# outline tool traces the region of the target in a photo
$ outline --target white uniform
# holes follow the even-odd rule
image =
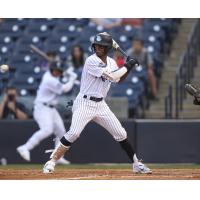
[[[60,115],[56,109],[55,107],[57,104],[59,94],[60,96],[63,92],[67,92],[71,90],[73,86],[76,77],[73,77],[69,78],[69,82],[65,84],[63,84],[60,82],[58,77],[54,77],[49,70],[48,72],[47,70],[43,76],[41,83],[37,92],[37,96],[34,102],[34,110],[33,114],[34,118],[38,124],[40,129],[32,135],[32,137],[23,145],[22,152],[25,149],[29,151],[31,150],[37,145],[44,139],[48,137],[52,134],[55,134],[56,137],[58,137],[58,141],[64,134],[66,132],[63,121]]]
[[[64,136],[69,142],[73,143],[80,135],[85,126],[92,120],[99,124],[106,129],[113,136],[116,141],[121,141],[127,139],[127,134],[125,130],[119,121],[113,113],[109,108],[104,99],[106,97],[110,87],[111,83],[104,75],[104,71],[110,72],[114,71],[118,69],[116,62],[111,58],[107,56],[107,64],[103,63],[101,59],[94,54],[87,58],[84,66],[82,74],[80,92],[76,98],[73,105],[72,109],[73,115],[70,129]],[[90,97],[103,98],[103,101],[97,102],[90,100]]]
[[[110,88],[111,82],[118,82],[121,78],[123,79],[134,66],[137,62],[132,58],[126,65],[119,69],[118,68],[116,62],[111,58],[107,56],[105,64],[96,54],[94,54],[87,58],[84,66],[81,79],[81,86],[80,91],[74,102],[72,109],[73,114],[72,119],[71,125],[69,130],[60,141],[60,146],[59,144],[50,157],[51,159],[44,165],[43,169],[43,173],[52,173],[55,169],[56,162],[61,158],[70,147],[71,145],[80,135],[85,126],[92,120],[99,124],[106,129],[112,135],[115,140],[119,142],[122,148],[127,154],[133,163],[133,171],[137,173],[151,173],[150,169],[140,162],[138,160],[133,148],[127,139],[127,134],[125,130],[119,121],[107,105],[104,99],[105,99]],[[113,46],[112,38],[110,35],[104,32],[96,35],[92,47],[99,49],[95,45],[104,46],[111,47],[111,43]]]

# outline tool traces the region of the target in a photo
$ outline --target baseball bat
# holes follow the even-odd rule
[[[112,38],[113,42],[113,48],[118,51],[126,58],[128,58],[128,56],[124,50],[122,50],[122,49],[117,42],[113,39]]]
[[[30,44],[30,48],[33,52],[37,54],[46,60],[50,62],[57,61],[59,60],[53,60],[43,51],[34,45],[32,44]]]

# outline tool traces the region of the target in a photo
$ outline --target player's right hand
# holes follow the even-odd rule
[[[128,70],[129,71],[136,66],[140,65],[139,64],[139,63],[136,59],[132,58],[130,58],[124,65]]]

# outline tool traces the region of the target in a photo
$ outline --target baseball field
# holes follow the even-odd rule
[[[133,174],[130,165],[126,164],[105,164],[99,165],[95,164],[81,165],[77,165],[57,166],[56,171],[52,174],[42,174],[42,165],[29,165],[12,165],[0,166],[0,180],[51,180],[111,180],[200,180],[200,165],[194,164],[151,164],[147,165],[153,170],[153,173],[148,175],[142,174]]]

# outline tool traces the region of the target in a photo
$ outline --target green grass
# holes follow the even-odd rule
[[[60,165],[56,168],[63,169],[130,169],[131,165],[129,164],[70,164],[72,165],[67,165],[63,166]],[[200,164],[148,164],[149,167],[153,169],[195,169],[200,168]],[[27,169],[42,169],[43,165],[37,164],[11,164],[4,166],[0,166],[0,169],[22,169],[20,170]]]

